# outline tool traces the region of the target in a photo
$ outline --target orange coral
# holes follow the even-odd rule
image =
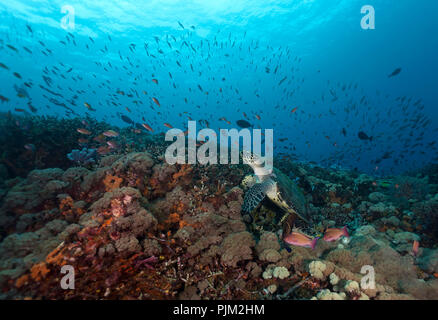
[[[55,249],[47,255],[46,260],[45,258],[46,263],[51,264],[62,266],[66,264],[66,262],[64,258],[64,252],[65,248],[59,247],[58,247]]]
[[[71,198],[73,197],[68,196],[61,200],[60,205],[59,203],[59,208],[63,216],[73,215],[75,216],[78,215],[82,215],[85,211],[81,208],[76,208],[74,205],[74,200]]]
[[[182,166],[181,164],[181,169],[177,172],[173,174],[173,179],[177,180],[179,178],[188,175],[194,169],[188,164],[183,164]]]
[[[45,277],[50,271],[50,269],[48,269],[46,264],[45,262],[41,262],[39,263],[34,265],[31,269],[31,277],[36,281],[40,281],[45,278]]]
[[[190,225],[184,220],[180,220],[179,223],[179,227],[180,229],[187,225]]]
[[[27,283],[29,279],[29,275],[27,274],[26,274],[22,276],[16,280],[15,285],[18,288],[20,288]]]
[[[172,187],[176,185],[177,185],[182,179],[183,183],[188,183],[190,182],[192,178],[190,175],[191,171],[192,173],[193,168],[192,166],[188,164],[184,164],[183,166],[182,164],[180,170],[172,175],[173,180],[171,181],[170,181],[169,185]]]
[[[166,222],[171,223],[178,223],[180,220],[180,216],[176,213],[171,213],[166,221]]]
[[[106,192],[110,192],[120,187],[120,186],[123,181],[123,179],[116,176],[111,175],[107,175],[103,181],[103,183],[105,186],[105,188]]]
[[[99,233],[105,228],[111,224],[113,220],[113,217],[110,217],[110,218],[104,221],[104,222],[99,229]]]
[[[72,197],[69,196],[61,200],[59,207],[60,211],[64,214],[64,210],[65,211],[71,210],[71,209],[73,206],[73,201]]]

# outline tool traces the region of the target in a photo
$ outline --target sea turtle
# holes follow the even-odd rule
[[[254,171],[254,175],[245,177],[244,181],[249,188],[245,194],[242,209],[243,213],[250,213],[259,206],[262,200],[266,197],[286,213],[279,222],[281,223],[290,215],[295,215],[310,224],[308,214],[306,199],[304,195],[297,185],[286,175],[276,168],[272,166],[271,170],[261,165],[260,157],[250,152],[243,152],[242,157],[245,163],[251,166]]]

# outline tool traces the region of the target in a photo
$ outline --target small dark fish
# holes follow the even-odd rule
[[[239,120],[237,121],[236,122],[236,123],[239,127],[244,128],[249,128],[253,126],[247,121],[245,120]]]
[[[7,44],[6,46],[10,49],[16,52],[17,53],[18,53],[18,49],[11,45]]]
[[[129,124],[134,124],[134,123],[130,118],[125,115],[121,115],[121,119],[125,122]]]
[[[362,140],[367,140],[372,141],[373,137],[369,137],[367,134],[362,131],[361,130],[358,134],[359,139]]]
[[[388,78],[394,77],[395,76],[399,74],[401,74],[399,73],[403,70],[400,68],[395,69],[389,76],[388,74]]]
[[[342,133],[345,137],[347,134],[346,130],[344,127],[342,130]]]

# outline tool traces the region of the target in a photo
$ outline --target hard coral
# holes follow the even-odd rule
[[[115,176],[108,174],[103,181],[104,186],[106,191],[109,192],[113,191],[114,189],[118,189],[123,181],[123,179],[116,176]]]
[[[223,242],[220,247],[219,251],[221,254],[221,261],[224,265],[232,267],[236,267],[238,262],[246,260],[250,260],[252,257],[252,249],[255,245],[255,241],[250,233],[246,231],[242,231],[237,233],[231,234],[225,238]]]

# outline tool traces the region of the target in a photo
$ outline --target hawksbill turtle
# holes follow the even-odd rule
[[[245,163],[251,166],[255,175],[246,176],[243,181],[249,188],[245,194],[242,209],[243,213],[250,213],[258,207],[263,199],[266,197],[285,212],[285,214],[280,221],[281,224],[288,216],[293,215],[309,223],[309,219],[306,200],[304,195],[298,186],[286,175],[277,168],[272,167],[271,170],[261,165],[260,157],[250,152],[243,152],[242,157]]]

